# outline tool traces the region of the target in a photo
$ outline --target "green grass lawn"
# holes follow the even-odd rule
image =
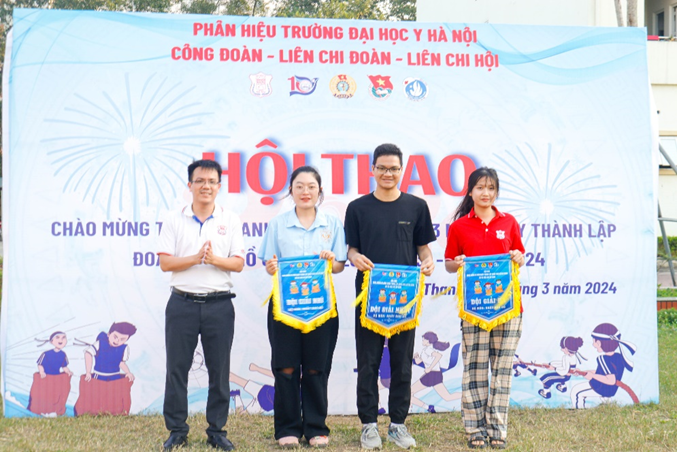
[[[588,410],[546,409],[514,409],[510,411],[509,449],[516,451],[643,451],[677,451],[677,328],[659,328],[660,404],[625,406],[607,405]],[[37,419],[0,419],[0,451],[144,451],[159,450],[167,436],[161,416],[99,417],[85,417],[75,418]],[[445,413],[432,415],[411,415],[406,422],[419,443],[419,450],[446,451],[466,450],[466,442],[461,423],[460,413]],[[277,449],[273,439],[272,417],[240,415],[230,417],[228,424],[229,435],[239,451],[265,451]],[[332,430],[330,451],[359,450],[360,423],[356,416],[333,416],[327,421]],[[183,450],[200,451],[213,450],[205,444],[204,429],[207,425],[203,415],[194,415],[188,420],[193,429],[189,437],[189,447]],[[388,417],[381,417],[379,424],[383,436],[387,427]],[[394,446],[384,442],[384,450],[396,450]]]

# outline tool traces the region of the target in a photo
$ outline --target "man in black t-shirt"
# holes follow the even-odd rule
[[[375,192],[352,201],[347,208],[345,222],[346,237],[349,247],[348,258],[358,270],[355,283],[356,293],[361,291],[363,272],[372,269],[375,263],[415,266],[420,257],[422,273],[429,277],[434,269],[434,261],[428,244],[436,239],[428,206],[424,200],[399,191],[398,186],[402,169],[402,153],[398,147],[392,144],[384,144],[377,147],[373,154],[372,171],[377,184]],[[361,445],[363,449],[382,448],[382,443],[377,429],[378,401],[378,373],[385,337],[361,326],[360,318],[361,309],[358,305],[356,309],[355,330],[358,366],[357,399],[358,414],[362,423]],[[415,329],[398,333],[389,339],[391,378],[388,406],[391,422],[387,438],[402,448],[416,447],[416,443],[404,425],[409,410],[411,395],[412,364],[415,335]]]

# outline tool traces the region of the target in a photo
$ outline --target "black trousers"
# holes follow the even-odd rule
[[[363,424],[377,422],[379,397],[378,388],[379,369],[385,341],[385,337],[363,327],[360,322],[361,306],[357,306],[355,320],[355,333],[358,371],[357,382],[357,402],[358,416]],[[411,398],[412,363],[414,350],[415,336],[415,329],[397,333],[389,339],[388,344],[390,355],[391,379],[388,404],[391,423],[403,424],[408,414]]]
[[[167,429],[174,433],[188,433],[189,427],[186,421],[188,413],[187,388],[188,377],[199,335],[201,339],[209,380],[208,398],[206,409],[206,417],[208,424],[207,435],[227,434],[224,428],[227,420],[230,403],[229,375],[230,371],[230,354],[232,345],[234,328],[234,308],[231,299],[201,303],[189,301],[182,297],[172,294],[169,299],[165,313],[165,339],[167,363],[164,405],[163,412]]]
[[[300,438],[304,436],[309,440],[315,436],[326,436],[331,432],[326,423],[328,408],[328,381],[338,334],[339,318],[332,318],[316,329],[306,334],[275,320],[272,313],[272,302],[269,302],[268,323],[268,333],[272,351],[271,366],[275,379],[274,416],[275,439],[290,436]],[[285,368],[293,368],[292,374],[287,374],[280,371]]]

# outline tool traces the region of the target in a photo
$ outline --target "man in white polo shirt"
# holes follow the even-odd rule
[[[220,450],[234,450],[224,429],[229,411],[230,393],[229,383],[230,357],[234,328],[234,315],[231,271],[239,272],[243,270],[245,253],[241,222],[237,215],[214,204],[221,185],[222,169],[218,163],[210,160],[198,160],[188,166],[188,186],[193,198],[192,204],[170,214],[163,223],[159,241],[159,254],[161,271],[172,272],[171,281],[172,292],[165,311],[165,335],[167,370],[163,413],[166,427],[172,433],[163,446],[166,451],[187,444],[188,425],[186,421],[188,413],[187,389],[188,377],[199,335],[201,340],[209,378],[209,386],[206,410],[208,444]]]

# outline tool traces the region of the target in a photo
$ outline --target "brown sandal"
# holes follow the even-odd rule
[[[473,434],[469,439],[467,444],[470,449],[483,449],[487,447],[486,441],[483,435],[479,434]]]

